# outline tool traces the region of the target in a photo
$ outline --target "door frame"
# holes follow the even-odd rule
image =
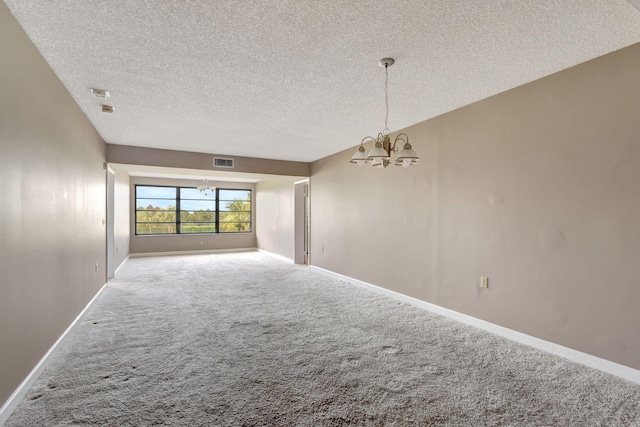
[[[109,165],[106,172],[107,195],[106,208],[107,206],[106,218],[106,251],[107,281],[115,276],[115,227],[114,223],[115,219],[115,209],[114,205],[115,199],[115,172]]]
[[[304,264],[309,265],[309,251],[310,229],[310,215],[309,211],[310,205],[310,191],[309,178],[294,182],[294,254],[293,258],[295,264]]]

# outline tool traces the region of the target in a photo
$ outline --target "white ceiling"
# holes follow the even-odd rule
[[[376,65],[382,57],[394,57],[397,63],[389,69],[390,129],[397,130],[640,41],[640,12],[631,4],[640,0],[459,0],[191,0],[146,0],[126,1],[104,0],[4,0],[37,47],[107,143],[284,160],[313,161],[358,144],[362,137],[382,131],[384,118],[384,71]],[[114,115],[100,113],[100,101],[92,96],[88,88],[108,89],[112,95],[108,103],[116,108]]]

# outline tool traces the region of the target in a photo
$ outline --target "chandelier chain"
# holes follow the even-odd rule
[[[385,109],[386,107],[385,116],[385,127],[383,131],[384,134],[385,130],[387,135],[389,133],[388,124],[389,109],[388,94],[388,64],[385,64]]]

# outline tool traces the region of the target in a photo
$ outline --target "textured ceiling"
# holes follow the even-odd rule
[[[632,4],[639,0],[541,0],[528,2],[516,0],[365,0],[208,0],[4,0],[14,15],[107,143],[285,160],[312,161],[359,144],[362,137],[382,131],[384,116],[384,71],[376,65],[382,57],[394,57],[397,63],[389,69],[390,125],[392,132],[640,41],[640,12]],[[110,90],[112,97],[107,101],[117,109],[113,115],[100,113],[100,101],[90,94],[91,87]]]

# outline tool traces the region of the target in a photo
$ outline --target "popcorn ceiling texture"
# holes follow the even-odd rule
[[[6,423],[6,427],[83,425],[118,426],[345,426],[640,426],[640,386],[374,293],[316,273],[257,252],[246,253],[129,259],[105,290]]]
[[[24,29],[107,143],[288,160],[313,161],[358,144],[363,136],[382,131],[384,115],[383,88],[384,74],[376,62],[386,56],[394,57],[397,63],[390,70],[390,129],[395,131],[640,41],[640,12],[625,0],[530,1],[477,0],[467,1],[435,0],[312,1],[308,0],[196,1],[4,0]],[[88,90],[93,87],[111,90],[115,115],[104,115]]]

